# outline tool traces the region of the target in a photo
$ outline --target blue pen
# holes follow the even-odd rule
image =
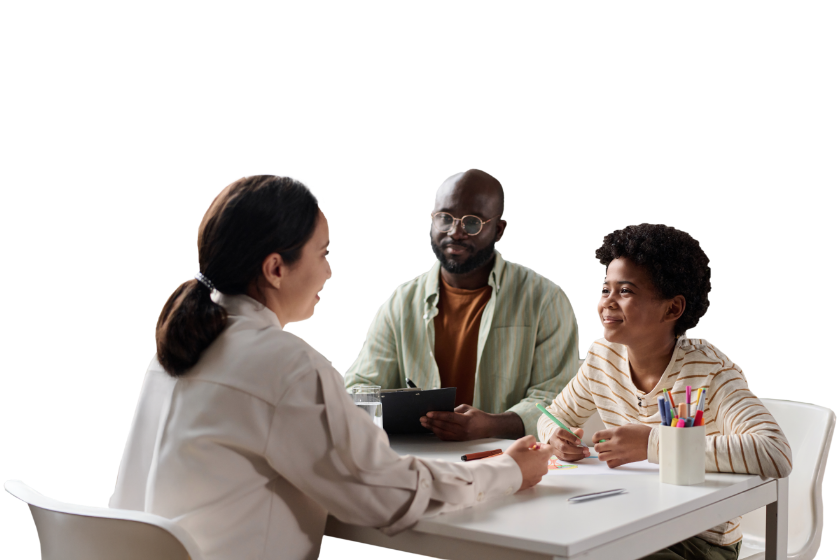
[[[664,401],[664,396],[659,396],[657,400],[661,419],[661,425],[668,425],[666,409]]]

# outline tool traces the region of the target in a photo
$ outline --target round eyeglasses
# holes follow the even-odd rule
[[[496,218],[498,218],[502,215],[495,216],[483,221],[479,217],[472,215],[466,215],[459,219],[446,212],[438,212],[432,214],[432,221],[435,228],[442,233],[447,233],[457,227],[457,223],[460,222],[463,229],[467,235],[473,236],[477,235],[481,232],[483,225]]]

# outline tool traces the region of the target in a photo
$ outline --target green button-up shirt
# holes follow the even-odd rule
[[[537,435],[538,402],[547,406],[574,376],[578,368],[578,334],[575,316],[568,298],[558,286],[528,268],[504,260],[498,252],[487,284],[493,288],[491,297],[482,314],[477,347],[477,364],[473,403],[475,407],[490,413],[513,411],[521,417],[527,434]],[[435,340],[434,318],[438,312],[440,263],[436,263],[430,271],[398,287],[376,314],[360,354],[345,375],[345,385],[374,384],[386,388],[406,387],[406,376],[423,389],[440,388],[440,377],[434,354]]]

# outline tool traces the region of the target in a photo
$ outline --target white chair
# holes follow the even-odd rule
[[[93,507],[63,503],[44,496],[16,479],[5,482],[6,491],[29,505],[39,536],[42,560],[197,560],[203,559],[199,549],[188,533],[168,519],[152,514],[136,511]]]
[[[804,403],[763,398],[763,403],[782,428],[791,446],[793,454],[793,471],[789,478],[788,550],[787,559],[792,560],[810,560],[814,558],[820,545],[823,523],[822,485],[828,454],[836,420],[835,414],[827,408]],[[765,507],[743,516],[741,526],[744,535],[739,560],[765,560]],[[605,428],[598,414],[593,414],[584,425],[584,441],[591,446],[593,433]]]
[[[793,469],[789,479],[788,551],[786,556],[790,560],[810,560],[815,557],[820,544],[823,525],[822,483],[836,419],[835,415],[830,409],[806,403],[769,399],[761,400],[782,428],[793,452]],[[744,536],[739,559],[764,560],[765,536],[765,507],[743,516],[741,526]]]

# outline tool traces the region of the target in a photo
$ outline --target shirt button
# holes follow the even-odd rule
[[[513,493],[513,487],[508,487],[505,492],[506,495],[509,495]]]
[[[426,489],[429,488],[429,481],[425,479],[423,479],[420,484],[422,488]]]
[[[479,492],[479,493],[477,496],[477,500],[478,502],[482,502],[484,498],[484,494],[483,492]]]

